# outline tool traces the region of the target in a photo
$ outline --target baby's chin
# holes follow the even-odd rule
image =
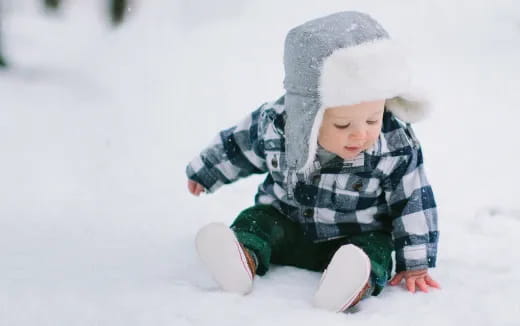
[[[369,147],[368,147],[365,146],[355,150],[350,150],[346,148],[342,148],[344,149],[340,151],[342,152],[336,152],[336,156],[337,155],[345,160],[350,160],[354,159],[362,153],[366,151]]]
[[[363,152],[367,150],[368,148],[366,145],[365,146],[354,149],[350,149],[346,146],[342,147],[330,148],[323,147],[330,152],[331,152],[345,160],[350,160],[354,159]]]
[[[359,151],[354,154],[342,154],[337,156],[339,156],[345,160],[350,160],[354,159],[362,152],[364,151],[362,150],[363,151]]]

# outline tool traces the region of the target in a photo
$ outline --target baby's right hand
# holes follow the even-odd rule
[[[204,187],[198,183],[192,180],[188,180],[188,189],[192,195],[199,196],[200,194],[201,193],[205,191]]]

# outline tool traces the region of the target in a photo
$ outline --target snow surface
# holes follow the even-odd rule
[[[520,5],[517,1],[451,0],[401,0],[317,1],[231,0],[135,1],[129,19],[119,30],[110,29],[100,1],[69,0],[60,14],[43,14],[34,0],[4,0],[4,47],[13,69],[0,74],[0,325],[383,325],[520,325],[520,304],[515,294],[520,291],[520,257],[517,236],[520,225],[518,194],[520,156],[518,146],[520,51]],[[253,203],[253,195],[262,177],[250,177],[209,196],[191,197],[186,190],[184,167],[220,130],[231,125],[259,105],[282,94],[282,45],[287,29],[309,19],[348,8],[369,12],[410,49],[418,82],[433,98],[435,110],[429,119],[415,126],[423,145],[428,174],[439,204],[441,232],[438,267],[431,272],[444,289],[411,295],[401,287],[387,288],[381,296],[362,302],[358,313],[334,314],[314,309],[310,303],[321,274],[288,267],[274,267],[267,276],[256,279],[253,293],[244,297],[220,292],[195,255],[193,239],[198,228],[211,221],[230,223],[239,211]]]

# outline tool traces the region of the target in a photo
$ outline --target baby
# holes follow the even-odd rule
[[[378,295],[389,281],[392,286],[404,280],[409,291],[414,292],[417,288],[425,292],[440,285],[428,275],[428,268],[435,267],[438,241],[437,212],[433,193],[425,175],[421,147],[409,123],[422,119],[427,110],[427,104],[410,90],[408,68],[403,53],[380,25],[368,15],[357,12],[341,12],[310,21],[290,30],[285,41],[284,63],[285,69],[284,96],[274,102],[264,104],[235,126],[221,132],[213,143],[187,166],[188,188],[193,195],[213,192],[221,186],[255,173],[268,173],[265,181],[259,186],[254,205],[241,212],[230,227],[219,223],[212,223],[202,228],[196,236],[196,245],[200,257],[222,289],[243,294],[251,292],[255,275],[265,275],[271,263],[324,272],[313,301],[316,307],[339,312],[344,311],[371,295]],[[391,279],[395,249],[396,273]]]

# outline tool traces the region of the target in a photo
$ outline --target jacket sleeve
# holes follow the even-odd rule
[[[267,167],[265,162],[264,143],[262,137],[263,112],[265,105],[264,104],[236,125],[228,129],[221,131],[211,144],[189,163],[186,169],[186,173],[189,179],[196,181],[204,187],[208,193],[212,193],[224,184],[229,184],[241,178],[254,174],[259,174],[267,172]]]
[[[423,269],[434,267],[436,263],[437,247],[439,233],[437,220],[438,216],[434,196],[430,185],[426,177],[423,165],[423,158],[421,148],[417,145],[408,155],[401,157],[395,168],[385,182],[385,193],[392,220],[394,242],[396,253],[396,272]]]

